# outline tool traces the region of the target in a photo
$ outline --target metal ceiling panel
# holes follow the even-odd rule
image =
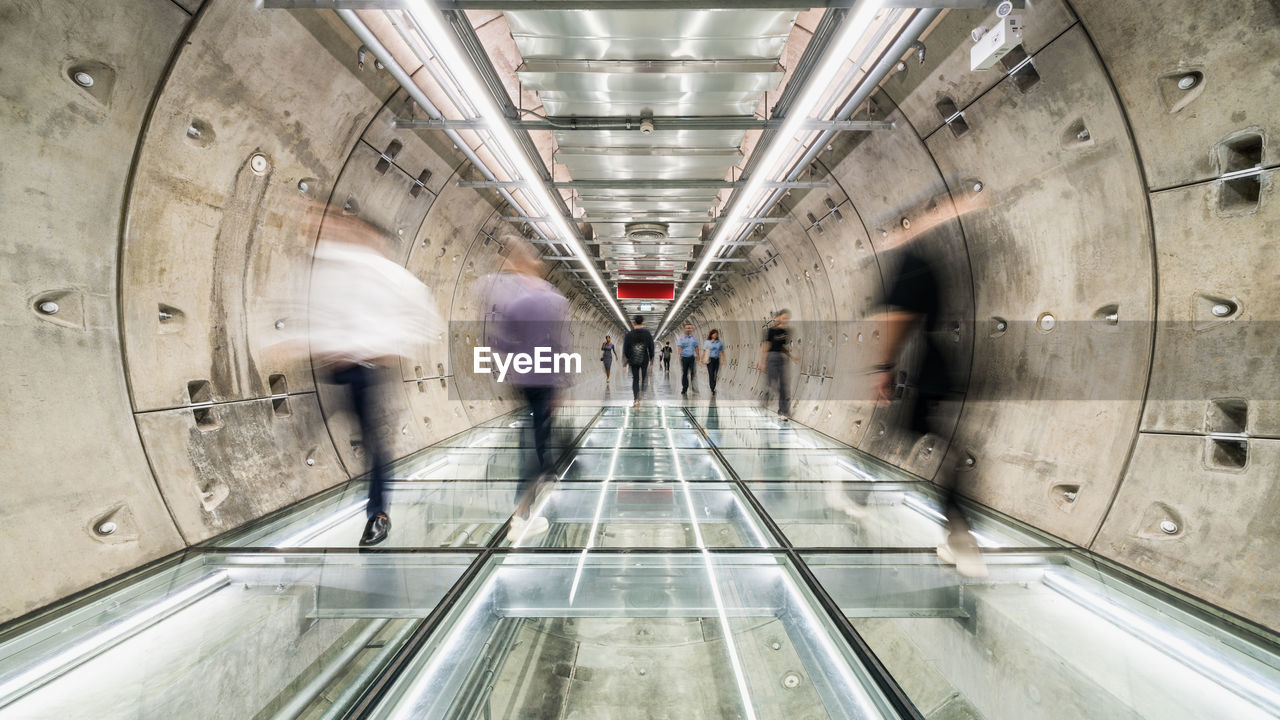
[[[585,93],[606,94],[625,101],[632,96],[708,93],[713,95],[762,93],[779,85],[784,69],[774,62],[684,61],[676,62],[654,61],[620,63],[603,61],[535,61],[525,64],[517,74],[525,90],[570,94]]]
[[[638,116],[647,113],[657,116],[692,116],[751,115],[759,103],[761,93],[691,93],[683,96],[677,95],[668,96],[658,93],[643,95],[635,94],[619,97],[611,96],[607,93],[594,93],[591,97],[547,92],[539,95],[547,114],[558,117],[573,116]]]
[[[556,160],[568,168],[571,175],[576,179],[634,179],[723,178],[731,167],[735,165],[738,155],[727,155],[680,157],[654,157],[634,156],[623,158],[598,155],[557,155]]]
[[[523,11],[505,13],[516,44],[525,60],[555,58],[632,60],[667,59],[779,59],[797,15],[796,11],[723,9],[654,12],[650,10],[570,11]]]
[[[746,132],[742,130],[658,130],[648,135],[635,131],[593,131],[557,131],[552,134],[559,148],[604,146],[621,148],[626,147],[709,147],[740,148]]]
[[[728,9],[676,11],[526,11],[505,13],[523,62],[518,72],[523,90],[535,91],[548,118],[589,117],[617,118],[666,117],[752,117],[765,93],[778,87],[785,71],[778,63],[798,13],[785,11]],[[651,180],[652,186],[622,188],[580,187],[573,202],[598,237],[625,238],[628,220],[668,219],[667,236],[699,239],[718,203],[718,187],[689,189],[662,185],[679,180],[724,180],[741,161],[745,130],[656,130],[648,134],[622,130],[554,130],[555,159],[575,181]],[[697,242],[669,245],[645,241],[597,244],[608,277],[648,279],[684,277],[701,249]],[[665,312],[665,302],[654,306]]]

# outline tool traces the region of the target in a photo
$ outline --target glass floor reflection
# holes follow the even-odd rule
[[[532,504],[546,531],[518,532],[509,523],[530,450],[527,412],[498,417],[392,465],[388,495],[393,527],[385,544],[361,550],[366,485],[354,480],[0,630],[0,718],[413,718],[549,720],[695,718],[878,718],[1280,718],[1280,645],[1273,636],[986,508],[965,504],[975,541],[984,549],[987,577],[962,577],[934,551],[944,537],[941,497],[934,486],[816,432],[751,406],[680,405],[659,375],[655,403],[565,407],[556,425],[557,463]]]

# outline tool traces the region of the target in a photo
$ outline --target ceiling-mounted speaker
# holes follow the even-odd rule
[[[625,233],[628,239],[635,242],[656,242],[664,240],[668,237],[668,226],[660,223],[634,223],[626,226]]]

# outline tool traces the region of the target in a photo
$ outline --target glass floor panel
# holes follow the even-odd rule
[[[433,448],[423,450],[393,463],[389,468],[390,477],[399,480],[515,480],[520,478],[523,469],[528,460],[527,455],[517,448],[498,449],[490,448]]]
[[[478,427],[464,432],[438,443],[435,447],[450,448],[519,448],[532,444],[531,431],[525,428],[493,427]],[[558,425],[551,432],[551,447],[562,449],[567,448],[579,431],[574,428]]]
[[[745,481],[845,481],[849,482],[916,481],[920,479],[855,450],[735,449],[723,449],[722,454],[739,478]]]
[[[615,429],[624,427],[634,429],[662,429],[669,428],[675,430],[695,429],[696,425],[689,418],[682,416],[639,416],[611,415],[600,417],[592,427],[593,430],[606,429]]]
[[[502,543],[521,547],[698,547],[778,547],[777,541],[770,539],[762,523],[734,485],[726,483],[683,484],[669,481],[645,483],[561,483],[549,491],[543,503],[535,508],[534,514],[547,518],[551,528],[544,534]]]
[[[708,448],[706,440],[699,431],[692,429],[642,429],[620,428],[618,429],[593,429],[587,432],[579,447],[586,448],[612,448],[616,447],[629,448],[661,449],[674,447],[682,449],[691,448]]]
[[[611,450],[579,450],[575,452],[561,478],[576,481],[612,479],[634,481],[672,480],[699,481],[728,481],[730,476],[710,450],[683,450],[679,451],[644,449],[621,449],[617,451]],[[677,458],[680,467],[677,473]]]
[[[383,668],[471,563],[474,554],[416,555],[207,554],[116,583],[114,588],[57,613],[28,632],[0,642],[0,717],[11,718],[123,717],[203,719],[270,717],[340,717]]]
[[[1280,717],[1280,660],[1274,640],[1244,633],[1217,617],[1177,601],[1132,574],[1098,566],[1072,551],[1053,554],[987,555],[990,576],[979,581],[962,578],[931,555],[806,555],[806,563],[924,716],[969,717],[1003,720],[1078,718],[1143,718],[1171,720],[1214,718],[1253,719]]]
[[[788,423],[779,428],[737,428],[707,429],[707,435],[716,446],[723,448],[750,448],[762,450],[777,449],[848,449],[848,445],[813,430]]]
[[[388,483],[385,494],[392,529],[382,547],[431,548],[436,547],[473,548],[485,546],[510,517],[515,506],[517,482],[394,482]],[[251,530],[216,539],[214,545],[235,547],[263,547],[356,548],[366,521],[367,483],[352,482],[327,493],[310,503],[303,504],[270,522],[255,524]]]
[[[657,383],[640,409],[626,404],[561,407],[556,439],[582,443],[555,454],[557,482],[545,485],[532,506],[550,527],[511,543],[505,535],[522,469],[528,464],[526,413],[514,411],[394,463],[388,493],[393,529],[380,547],[355,549],[364,521],[365,483],[351,481],[0,629],[0,718],[367,718],[562,720],[917,718],[936,720],[1027,718],[1280,718],[1280,645],[1275,634],[1246,625],[979,505],[965,504],[988,571],[985,579],[963,578],[928,548],[942,539],[939,491],[920,479],[753,405],[682,407],[666,383]],[[708,446],[704,430],[724,447]]]
[[[806,483],[752,483],[749,489],[781,529],[791,544],[797,547],[887,547],[891,548],[934,547],[946,539],[942,493],[930,483],[864,483],[810,482]],[[1061,546],[1058,541],[972,504],[960,501],[976,542],[983,548],[1019,547],[1024,548]]]
[[[897,717],[847,647],[832,641],[835,629],[785,558],[769,554],[728,556],[703,553],[644,555],[584,553],[497,556],[491,560],[424,650],[407,668],[372,715],[376,718],[839,718]]]
[[[526,428],[530,426],[532,421],[532,413],[523,410],[504,415],[476,425],[477,428]],[[582,407],[575,410],[561,408],[556,414],[556,421],[560,426],[579,430],[589,424],[596,414],[598,409],[593,409],[586,413]]]

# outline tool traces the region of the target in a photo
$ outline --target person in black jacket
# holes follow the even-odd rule
[[[654,340],[652,334],[643,327],[644,319],[640,314],[633,317],[633,329],[625,336],[623,344],[623,355],[631,370],[634,406],[639,407],[641,386],[647,386],[649,370],[654,358]]]
[[[920,438],[930,435],[946,443],[954,426],[954,412],[946,410],[947,405],[959,402],[964,393],[963,382],[949,363],[944,348],[950,335],[942,325],[939,317],[944,300],[940,279],[946,264],[936,247],[917,240],[924,232],[953,218],[949,203],[937,203],[937,209],[920,218],[910,238],[896,251],[897,269],[890,277],[882,311],[872,318],[881,334],[879,362],[872,369],[876,400],[883,405],[899,402],[899,385],[914,387],[915,402],[910,415],[905,421],[905,429]],[[943,502],[947,528],[947,540],[937,547],[938,555],[943,561],[956,565],[960,574],[972,577],[985,577],[987,570],[964,513],[958,502],[959,484],[964,480],[949,466],[943,466],[935,480],[944,492]],[[902,366],[912,339],[920,336],[923,341],[923,356],[909,367]],[[956,216],[977,208],[976,202],[954,204]]]

